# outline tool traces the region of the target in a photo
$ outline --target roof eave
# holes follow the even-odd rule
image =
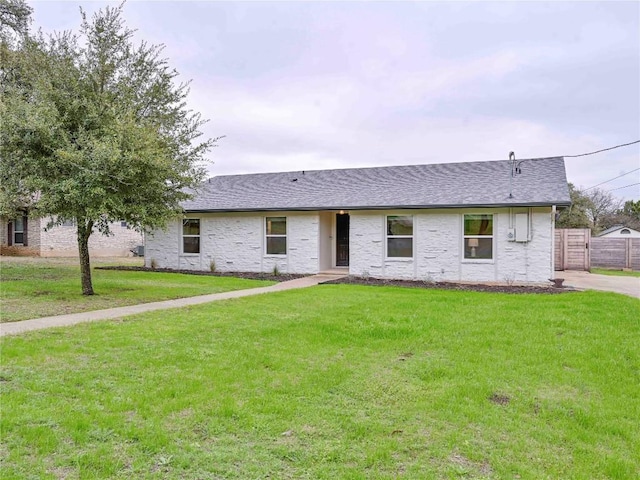
[[[224,213],[233,212],[237,213],[246,212],[271,212],[294,211],[316,211],[365,210],[409,210],[428,209],[432,210],[437,209],[484,208],[502,208],[525,207],[569,207],[572,202],[564,201],[552,201],[549,202],[498,203],[494,204],[481,203],[477,204],[448,204],[426,205],[390,205],[368,206],[349,206],[347,205],[338,207],[334,206],[320,207],[313,206],[309,207],[288,207],[254,208],[222,209],[184,209],[185,213],[193,214],[196,213]]]

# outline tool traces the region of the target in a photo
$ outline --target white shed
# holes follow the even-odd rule
[[[632,228],[622,225],[618,225],[605,230],[596,236],[599,237],[616,238],[640,238],[640,232]]]

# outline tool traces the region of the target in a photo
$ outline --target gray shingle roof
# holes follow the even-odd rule
[[[524,160],[520,165],[521,173],[513,178],[513,198],[509,198],[511,165],[507,160],[493,161],[325,170],[221,176],[210,178],[199,190],[192,200],[182,203],[186,212],[284,210],[312,210],[406,208],[448,208],[457,207],[570,205],[570,200],[563,157]]]

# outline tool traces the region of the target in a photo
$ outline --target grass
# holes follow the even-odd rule
[[[341,285],[326,285],[120,319],[2,338],[1,392],[2,398],[0,478],[287,479],[425,479],[518,478],[522,479],[591,478],[631,479],[640,477],[640,402],[640,323],[637,317],[639,300],[611,293],[587,292],[553,295],[514,295]]]
[[[274,283],[226,277],[197,276],[180,274],[149,272],[92,270],[93,283],[96,296],[82,296],[78,261],[74,259],[24,258],[4,258],[0,262],[0,298],[2,302],[0,321],[9,322],[60,314],[81,312],[221,292],[269,285]],[[115,261],[97,259],[91,265],[120,264],[142,264],[141,260],[119,259]]]
[[[594,274],[604,275],[619,276],[623,276],[640,277],[640,271],[629,271],[609,269],[599,268],[591,268],[591,273]]]

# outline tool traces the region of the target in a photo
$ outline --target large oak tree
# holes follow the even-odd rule
[[[13,72],[2,87],[0,106],[1,123],[0,173],[4,198],[28,200],[31,214],[53,218],[52,223],[76,220],[83,294],[93,295],[88,244],[90,236],[96,231],[108,235],[110,222],[123,221],[140,231],[163,227],[169,219],[181,212],[180,204],[203,178],[205,154],[215,144],[215,139],[200,141],[202,118],[187,108],[188,83],[177,83],[177,73],[162,56],[162,46],[133,43],[133,31],[124,26],[122,6],[100,10],[90,18],[81,10],[82,21],[79,34],[64,32],[45,37],[41,35],[18,44],[9,64],[2,67],[4,73]]]

